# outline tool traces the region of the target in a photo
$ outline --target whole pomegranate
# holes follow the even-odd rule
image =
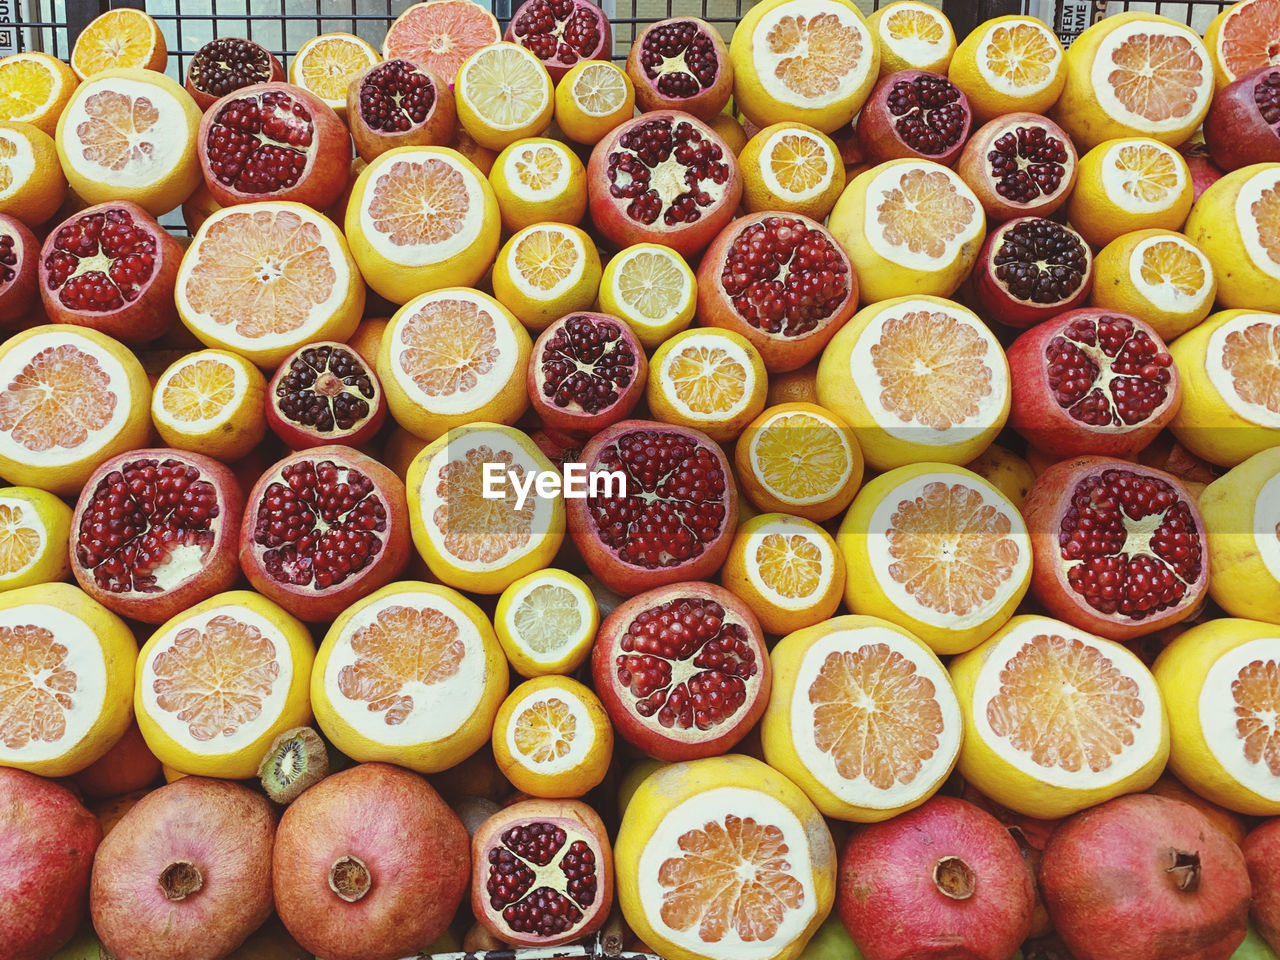
[[[1241,846],[1251,879],[1252,893],[1251,915],[1256,928],[1272,949],[1280,952],[1280,818],[1274,818],[1257,827],[1246,836]]]
[[[1150,794],[1134,794],[1114,799],[1069,818],[1054,832],[1044,850],[1040,872],[1041,889],[1057,931],[1077,960],[1227,960],[1246,936],[1251,882],[1241,849],[1191,805]]]
[[[856,122],[857,143],[865,160],[873,165],[902,158],[927,159],[949,166],[955,163],[969,136],[972,120],[972,112],[965,94],[945,76],[921,70],[903,70],[881,78],[873,88]]]
[[[723,110],[733,91],[733,70],[727,48],[718,30],[708,22],[696,17],[678,17],[658,21],[645,27],[631,46],[625,69],[635,87],[637,104],[642,113],[665,109],[682,110],[708,122]]]
[[[872,824],[853,834],[840,856],[836,910],[866,960],[1008,960],[1030,931],[1035,901],[1033,882],[1014,839],[1000,822],[979,807],[954,797],[936,796],[918,808],[884,822]]]
[[[271,913],[272,846],[276,821],[275,810],[265,797],[237,783],[200,777],[184,777],[146,795],[121,818],[100,846],[93,868],[91,892],[92,922],[106,950],[117,960],[150,960],[161,956],[175,960],[221,960],[263,924]]]
[[[295,939],[312,954],[331,960],[390,960],[415,954],[445,932],[467,889],[471,870],[469,836],[461,821],[424,778],[407,770],[384,763],[365,763],[334,774],[307,790],[287,808],[280,823],[273,855],[275,905],[281,920]]]
[[[70,940],[85,915],[92,862],[103,835],[98,819],[84,807],[70,790],[52,781],[16,769],[0,767],[0,955],[7,960],[45,960]]]

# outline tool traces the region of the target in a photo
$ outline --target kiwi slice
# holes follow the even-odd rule
[[[275,738],[258,769],[258,776],[267,795],[277,803],[288,804],[298,797],[303,791],[326,777],[330,771],[326,744],[315,731],[307,726],[287,730]]]

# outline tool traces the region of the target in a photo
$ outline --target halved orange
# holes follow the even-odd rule
[[[559,223],[540,223],[516,232],[499,253],[494,265],[492,281],[495,296],[530,330],[540,331],[565,314],[588,309],[596,302],[602,271],[595,244],[585,232],[573,226]]]
[[[601,783],[607,773],[613,754],[614,736],[610,720],[600,700],[590,688],[567,676],[548,675],[526,681],[515,689],[502,704],[494,721],[492,740],[494,756],[500,770],[516,789],[535,797],[560,798],[581,797]]]
[[[489,180],[494,192],[504,227],[514,232],[537,223],[556,222],[576,225],[584,218],[587,205],[586,170],[578,156],[565,144],[548,138],[532,137],[515,141],[499,153],[489,173]]]
[[[355,760],[392,762],[425,773],[446,769],[464,760],[488,740],[496,713],[508,689],[508,670],[492,628],[484,613],[464,595],[436,584],[406,581],[382,588],[344,611],[329,629],[320,648],[311,677],[311,698],[321,730],[338,749]]]
[[[738,158],[744,182],[743,202],[749,212],[772,210],[796,213],[823,221],[845,187],[845,172],[840,153],[830,138],[814,128],[798,123],[781,123],[765,128],[749,140]]]
[[[266,381],[261,371],[242,356],[222,350],[202,350],[183,356],[165,369],[155,384],[151,406],[152,421],[167,446],[200,452],[223,461],[234,461],[246,455],[261,441],[266,432],[265,403]]]
[[[0,60],[0,120],[31,123],[51,137],[55,134],[58,120],[80,79],[65,62],[42,52],[17,53]]]
[[[224,208],[210,215],[196,234],[179,268],[175,296],[182,321],[205,345],[235,352],[262,366],[273,367],[301,345],[314,340],[345,340],[357,329],[365,299],[365,287],[341,233],[331,221],[309,207],[293,202],[265,201]]]
[[[908,69],[917,69],[944,74],[956,49],[956,37],[948,19],[938,8],[917,0],[897,0],[877,8],[868,18],[868,24],[879,41],[881,56],[879,75],[882,78],[892,73]]]
[[[67,183],[60,166],[55,143],[51,137],[30,123],[0,121],[0,213],[9,214],[34,228],[43,224],[56,214],[67,196]]]
[[[654,350],[672,336],[688,328],[696,311],[696,277],[684,259],[665,245],[645,243],[627,247],[614,256],[605,267],[600,282],[599,303],[602,310],[626,321],[645,349]]]
[[[471,288],[440,289],[411,300],[394,315],[383,337],[376,367],[393,417],[401,426],[430,442],[454,427],[480,420],[514,423],[529,405],[525,376],[533,346],[529,334],[512,313],[495,299]]]
[[[382,44],[383,59],[403,58],[423,65],[451,86],[462,62],[474,52],[501,40],[501,32],[497,20],[489,10],[472,0],[428,0],[409,6],[389,27]]]
[[[70,60],[71,67],[82,80],[106,70],[126,68],[164,72],[167,60],[166,41],[156,21],[140,9],[129,7],[118,7],[98,16],[85,27],[76,38]]]
[[[751,342],[735,332],[714,328],[698,328],[679,333],[665,341],[652,356],[646,391],[647,401],[653,415],[660,421],[699,429],[721,444],[733,439],[764,409],[767,380],[762,358]]]
[[[964,468],[938,463],[921,463],[888,471],[862,487],[840,526],[836,541],[848,565],[845,589],[845,601],[853,613],[882,617],[908,629],[940,654],[952,654],[973,648],[1007,621],[1029,588],[1031,571],[1031,543],[1023,519],[1011,501],[992,484]]]
[[[1193,187],[1190,171],[1184,158],[1170,146],[1152,138],[1134,137],[1110,140],[1096,146],[1079,159],[1076,187],[1067,202],[1067,214],[1072,226],[1094,247],[1104,246],[1125,233],[1146,229],[1179,230],[1185,221],[1193,203]]]
[[[288,81],[309,91],[321,99],[341,116],[345,118],[347,106],[347,93],[350,82],[360,71],[378,62],[379,56],[376,50],[364,40],[349,33],[328,33],[311,38],[300,47],[290,63]]]
[[[963,712],[965,732],[959,763],[960,773],[979,791],[1010,810],[1043,820],[1061,818],[1119,795],[1146,789],[1160,776],[1169,755],[1169,721],[1156,681],[1138,658],[1125,647],[1040,615],[1015,617],[979,647],[953,660],[950,669]]]
[[[65,580],[70,572],[68,545],[72,518],[71,509],[61,499],[46,491],[31,487],[0,487],[0,590],[10,590],[30,585]]]
[[[574,65],[556,86],[554,118],[561,131],[571,140],[588,145],[597,144],[610,130],[633,116],[635,99],[634,86],[625,71],[610,61],[584,60]]]
[[[78,589],[66,583],[43,583],[0,593],[0,764],[47,777],[63,777],[79,772],[105,754],[123,735],[130,724],[137,645],[126,623]]]
[[[844,615],[785,636],[770,652],[775,684],[760,728],[767,762],[795,781],[827,816],[871,823],[892,817],[929,799],[951,773],[960,752],[962,725],[959,703],[945,668],[934,653],[910,632],[883,619]]]
[[[1210,23],[1205,33],[1205,41],[1212,62],[1216,88],[1220,90],[1236,79],[1258,68],[1280,63],[1280,0],[1240,0],[1220,12]]]
[[[1090,305],[1143,317],[1167,343],[1200,323],[1212,309],[1217,288],[1216,274],[1207,256],[1184,235],[1173,231],[1153,228],[1126,233],[1105,246],[1094,258],[1094,282]]]
[[[829,533],[811,521],[783,513],[763,513],[739,525],[722,571],[721,580],[724,586],[747,603],[767,633],[781,636],[825,620],[833,615],[841,600],[845,582],[845,566]]]
[[[984,123],[1003,114],[1020,111],[1043,113],[1056,102],[1067,80],[1062,43],[1044,22],[1032,16],[1010,15],[992,19],[974,29],[956,49],[948,67],[948,76],[967,96],[977,121]]]

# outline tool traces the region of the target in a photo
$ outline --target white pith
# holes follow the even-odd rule
[[[505,732],[505,739],[508,753],[525,767],[541,775],[552,775],[563,773],[584,762],[595,743],[596,735],[595,726],[585,706],[577,694],[565,688],[547,688],[531,692],[519,701],[510,714],[510,721]],[[569,747],[564,755],[548,761],[538,762],[519,748],[516,741],[517,721],[524,712],[540,702],[548,703],[552,700],[558,700],[568,709],[569,715],[575,722],[572,739],[568,741]]]
[[[999,491],[983,480],[944,470],[939,470],[908,479],[886,493],[873,509],[865,540],[869,565],[879,587],[897,609],[916,619],[942,629],[963,630],[986,623],[1021,589],[1030,567],[1032,554],[1030,540],[1021,515]],[[950,613],[925,605],[891,575],[889,567],[899,561],[890,553],[889,531],[893,529],[893,517],[903,501],[912,501],[923,495],[925,487],[932,483],[944,483],[948,488],[958,485],[979,494],[983,506],[993,508],[1009,520],[1011,530],[1004,536],[1017,544],[1017,558],[1007,576],[995,589],[991,597],[965,613]],[[950,543],[940,544],[942,559],[951,559],[956,545],[965,534],[957,530]]]
[[[833,0],[792,0],[767,11],[757,23],[750,39],[751,58],[760,84],[769,96],[787,105],[815,109],[838,103],[851,97],[866,79],[870,69],[872,37],[865,23],[848,7]],[[779,53],[772,51],[768,42],[769,34],[784,17],[812,19],[823,15],[834,15],[841,25],[857,32],[862,53],[855,65],[840,81],[835,90],[814,98],[805,97],[779,81],[776,72],[782,60],[807,55],[807,41],[795,50]]]
[[[747,543],[747,561],[745,569],[748,578],[754,587],[774,604],[787,610],[807,610],[824,595],[831,582],[836,561],[835,554],[828,542],[815,534],[812,529],[785,516],[754,530]],[[786,597],[779,593],[760,576],[759,553],[765,538],[774,535],[787,538],[800,537],[819,550],[821,570],[820,579],[811,592],[800,597]]]
[[[1280,324],[1280,314],[1262,313],[1247,313],[1236,316],[1221,325],[1209,335],[1205,357],[1205,372],[1211,384],[1226,405],[1237,415],[1249,422],[1271,429],[1280,429],[1280,411],[1272,411],[1265,406],[1247,400],[1238,393],[1231,372],[1224,366],[1224,354],[1227,338],[1256,324],[1263,324],[1272,329],[1268,339],[1274,336],[1274,328]],[[1271,362],[1280,367],[1280,356],[1276,356],[1273,351]]]
[[[233,375],[233,395],[237,398],[243,397],[248,388],[247,375],[241,365],[203,353],[196,353],[183,358],[165,371],[157,382],[153,394],[157,401],[153,406],[153,413],[168,426],[186,432],[206,432],[216,429],[229,420],[239,411],[239,405],[235,402],[226,404],[218,409],[212,417],[189,420],[176,420],[158,400],[178,373],[198,363],[217,363],[221,367],[231,370]]]
[[[74,447],[55,446],[43,451],[33,451],[14,440],[9,432],[0,432],[0,453],[19,463],[40,466],[60,466],[78,461],[105,447],[125,427],[135,400],[131,393],[129,380],[123,366],[106,350],[78,333],[74,327],[64,326],[56,330],[36,335],[16,345],[11,341],[0,349],[0,391],[5,390],[36,355],[47,349],[70,343],[77,350],[92,357],[109,380],[106,392],[114,395],[116,403],[104,427],[86,431],[86,439]]]
[[[823,139],[798,128],[783,128],[770,135],[766,140],[760,152],[761,161],[759,167],[761,176],[772,195],[786,197],[796,202],[802,202],[818,196],[829,188],[838,161],[830,147]],[[772,164],[773,153],[779,143],[785,137],[794,137],[806,140],[819,150],[826,164],[826,173],[820,181],[810,188],[800,191],[793,190],[782,185],[778,180]]]
[[[471,619],[448,598],[432,593],[404,590],[369,602],[354,614],[334,640],[322,679],[323,688],[340,721],[358,735],[382,745],[409,747],[436,742],[455,734],[477,709],[486,687],[486,654],[482,637]],[[457,627],[457,640],[462,643],[464,651],[456,673],[435,683],[427,684],[414,680],[402,683],[396,695],[412,697],[412,709],[400,724],[387,724],[385,711],[371,709],[367,701],[350,699],[341,690],[339,684],[343,669],[354,665],[360,657],[351,645],[356,633],[376,623],[381,612],[396,607],[418,610],[434,610],[451,620]],[[411,641],[404,637],[402,647]]]
[[[136,188],[149,186],[170,176],[183,161],[188,148],[188,135],[192,132],[188,115],[174,95],[160,85],[121,77],[89,78],[76,89],[67,105],[62,122],[65,161],[83,177],[114,187]],[[154,125],[142,133],[121,131],[133,146],[150,144],[150,154],[136,153],[118,170],[86,158],[79,128],[91,120],[85,106],[88,97],[104,91],[119,93],[135,101],[144,97],[154,105],[158,115]]]
[[[18,578],[39,562],[44,556],[48,540],[48,532],[34,504],[29,500],[19,497],[0,497],[0,507],[7,507],[15,519],[14,528],[29,530],[37,535],[37,545],[29,560],[21,566],[0,577],[0,584]],[[0,530],[0,533],[7,533],[7,530]]]
[[[947,776],[960,750],[962,725],[960,706],[947,672],[935,658],[897,631],[880,625],[834,630],[815,642],[805,653],[796,671],[790,705],[791,739],[797,756],[812,776],[839,799],[852,805],[870,809],[891,809],[909,804],[931,793],[940,781]],[[849,780],[838,772],[831,752],[820,749],[816,741],[815,710],[809,691],[830,655],[882,644],[912,664],[917,675],[931,681],[941,714],[941,731],[937,736],[938,746],[909,782],[896,782],[886,790],[874,785],[864,775]]]
[[[1245,744],[1238,734],[1237,724],[1242,718],[1237,713],[1233,686],[1243,669],[1255,662],[1280,664],[1280,627],[1275,635],[1251,640],[1224,652],[1208,669],[1197,702],[1198,720],[1210,753],[1236,783],[1271,801],[1280,801],[1280,778],[1271,773],[1264,758],[1258,762],[1250,762],[1244,751]],[[1276,700],[1269,710],[1260,711],[1257,716],[1272,732],[1280,728],[1280,700]]]
[[[0,200],[8,199],[18,193],[27,183],[35,171],[36,164],[32,146],[27,137],[10,130],[0,130],[0,139],[12,146],[15,153],[1,162],[7,167],[11,178],[8,188],[0,192]]]
[[[866,186],[865,198],[864,235],[872,250],[882,258],[910,269],[932,271],[953,264],[960,255],[962,248],[975,241],[986,224],[980,203],[972,191],[952,170],[930,162],[908,162],[896,164],[883,170]],[[907,246],[891,243],[884,234],[884,227],[878,221],[880,206],[893,191],[900,188],[900,184],[907,174],[916,169],[945,174],[957,195],[971,201],[972,216],[967,226],[952,238],[943,241],[943,254],[937,257],[932,256],[926,251],[913,252]]]
[[[1050,786],[1076,790],[1105,789],[1138,772],[1160,752],[1163,735],[1163,702],[1153,677],[1139,659],[1122,645],[1103,640],[1047,617],[1030,617],[1013,627],[995,644],[976,679],[972,701],[973,724],[984,744],[1015,769]],[[1080,771],[1068,771],[1059,766],[1041,766],[994,732],[987,715],[988,704],[1001,690],[1001,674],[1009,663],[1035,636],[1044,634],[1076,640],[1097,650],[1137,686],[1144,709],[1133,732],[1133,742],[1122,750],[1105,770],[1096,773],[1084,766]]]
[[[503,176],[508,190],[520,200],[530,203],[547,203],[566,196],[569,188],[572,158],[564,147],[553,142],[538,141],[521,147],[511,149],[503,160]],[[545,150],[553,152],[560,158],[560,165],[551,183],[541,189],[531,188],[522,181],[517,165],[520,161],[531,162],[536,155]]]
[[[204,757],[232,754],[249,746],[276,725],[288,705],[288,696],[294,673],[293,653],[286,638],[268,617],[240,604],[228,604],[185,616],[173,623],[158,638],[143,662],[138,681],[143,710],[162,732],[184,750]],[[255,627],[273,645],[279,672],[272,682],[269,694],[261,699],[261,709],[256,718],[243,722],[229,737],[221,733],[208,740],[198,740],[191,734],[189,722],[179,719],[178,713],[161,708],[156,688],[155,660],[161,654],[172,649],[179,633],[191,629],[203,632],[214,617],[225,616],[237,622]]]
[[[1280,527],[1280,472],[1265,481],[1258,491],[1254,500],[1251,531],[1258,554],[1270,575],[1278,583],[1270,589],[1280,589]]]
[[[53,605],[37,603],[26,603],[0,611],[0,627],[13,629],[33,625],[53,633],[53,642],[65,648],[66,652],[61,668],[71,670],[75,675],[75,690],[70,694],[71,707],[62,709],[65,725],[62,736],[52,741],[30,740],[24,747],[12,748],[0,738],[0,764],[43,762],[62,757],[79,745],[102,718],[107,693],[107,667],[101,643],[90,625],[69,612]],[[52,676],[50,670],[43,670],[29,678],[37,689],[53,695],[46,685]]]
[[[685,417],[693,421],[719,422],[735,417],[747,408],[752,399],[757,376],[747,352],[742,345],[718,333],[695,333],[682,340],[665,355],[657,373],[660,380],[666,387],[665,393],[670,403]],[[731,407],[709,413],[694,411],[676,392],[672,384],[671,367],[681,358],[703,349],[722,353],[729,359],[739,364],[746,374],[741,386],[741,394]],[[711,376],[716,368],[712,365],[704,365],[704,375]]]
[[[1152,142],[1143,142],[1144,146],[1173,158],[1177,181],[1176,186],[1166,191],[1158,201],[1147,201],[1125,189],[1125,184],[1136,179],[1132,172],[1119,169],[1120,152],[1134,147],[1134,140],[1117,142],[1107,150],[1102,158],[1099,169],[1105,196],[1120,209],[1135,214],[1150,214],[1169,210],[1175,203],[1187,185],[1187,167],[1176,152],[1166,146]]]
[[[540,302],[547,302],[562,296],[573,288],[581,281],[586,262],[586,254],[581,238],[566,226],[547,223],[540,224],[521,235],[521,239],[538,233],[553,234],[568,241],[575,250],[574,262],[569,272],[553,287],[545,290],[530,284],[518,265],[517,258],[520,239],[512,243],[506,256],[506,269],[512,283],[525,298]]]
[[[592,606],[596,602],[581,582],[549,575],[545,573],[532,575],[512,594],[510,603],[505,610],[505,624],[507,632],[513,638],[522,638],[515,621],[516,615],[527,602],[530,594],[541,586],[553,585],[569,591],[573,597],[584,631],[591,621]],[[519,643],[524,655],[534,662],[540,664],[551,664],[557,662],[572,648],[585,638],[578,636],[567,636],[555,648],[540,652],[534,649],[525,642]]]
[[[674,149],[669,156],[650,168],[650,178],[646,189],[657,193],[664,211],[682,194],[690,192],[685,176],[689,168],[677,160]],[[724,196],[728,183],[719,184],[709,178],[698,180],[697,191],[705,192],[712,200],[706,209],[713,209]],[[629,172],[619,169],[611,174],[613,184],[620,188],[625,188],[633,182],[633,178]],[[633,201],[624,197],[612,198],[612,202],[625,210]],[[619,139],[613,146],[618,154],[635,153],[622,147]],[[704,129],[700,126],[695,128],[703,139],[707,139]],[[681,121],[673,120],[671,124],[671,135],[674,140],[675,124]],[[676,230],[682,225],[676,224]]]
[[[1137,130],[1148,132],[1165,132],[1188,127],[1203,110],[1211,97],[1214,87],[1213,72],[1207,51],[1199,35],[1186,26],[1143,19],[1139,19],[1118,25],[1102,39],[1096,51],[1090,70],[1090,88],[1104,114]],[[1201,59],[1200,82],[1197,86],[1192,107],[1185,115],[1171,117],[1161,121],[1152,121],[1132,111],[1117,98],[1108,77],[1117,67],[1113,57],[1118,48],[1126,41],[1139,33],[1151,36],[1178,34],[1187,38]]]
[[[802,414],[791,412],[783,412],[772,415],[756,430],[752,433],[749,453],[754,472],[760,483],[774,496],[782,501],[798,505],[805,505],[824,502],[830,498],[845,478],[841,477],[836,486],[819,492],[809,497],[798,497],[776,489],[767,482],[765,469],[759,460],[758,451],[759,441],[779,419],[794,418],[801,416],[817,421],[829,428],[828,440],[838,446],[845,461],[852,470],[853,463],[853,453],[848,441],[846,431],[839,428],[830,420],[813,411],[806,411]]]
[[[1031,17],[1025,17],[993,24],[987,29],[977,47],[975,58],[975,65],[980,76],[997,92],[1013,97],[1030,97],[1049,87],[1058,76],[1062,68],[1063,53],[1057,36],[1042,23]],[[1055,48],[1053,58],[1047,65],[1047,75],[1040,83],[1020,85],[1013,83],[990,68],[987,61],[987,51],[997,30],[1008,29],[1021,25],[1030,27],[1043,36],[1050,46]]]
[[[1205,255],[1194,245],[1177,234],[1168,234],[1146,239],[1135,246],[1129,257],[1128,269],[1131,282],[1150,302],[1160,309],[1172,313],[1182,313],[1191,312],[1203,306],[1211,287],[1212,267]],[[1193,294],[1186,294],[1174,284],[1167,282],[1152,286],[1142,275],[1143,256],[1152,246],[1171,241],[1181,248],[1193,253],[1204,272],[1204,280],[1200,288]]]
[[[1249,177],[1241,187],[1235,201],[1234,209],[1235,221],[1240,232],[1241,240],[1249,259],[1253,266],[1274,279],[1280,279],[1280,263],[1266,250],[1261,241],[1260,226],[1251,208],[1261,200],[1264,192],[1274,193],[1280,189],[1280,170],[1269,166]]]

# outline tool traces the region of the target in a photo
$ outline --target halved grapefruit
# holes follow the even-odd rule
[[[501,32],[496,18],[483,6],[471,0],[428,0],[409,6],[388,28],[382,46],[383,59],[404,58],[427,68],[451,86],[460,66],[467,57],[484,47],[501,41]]]
[[[1220,90],[1236,79],[1260,67],[1280,64],[1280,0],[1241,0],[1220,12],[1210,23],[1205,33],[1205,41],[1212,62],[1216,89]]]

